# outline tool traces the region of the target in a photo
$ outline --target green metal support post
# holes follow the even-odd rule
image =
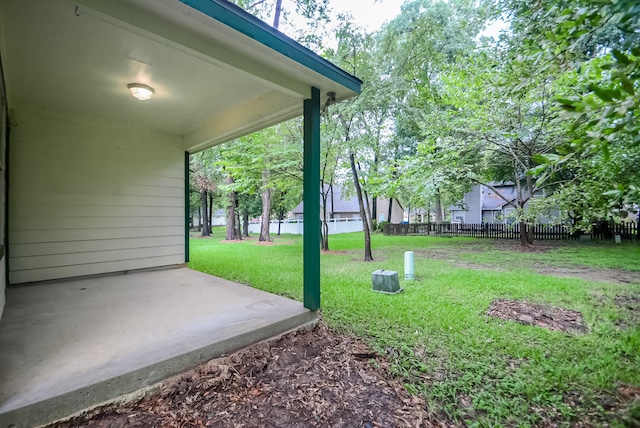
[[[184,242],[185,250],[185,263],[188,263],[190,258],[189,242],[190,222],[190,202],[189,169],[189,152],[185,151],[184,158],[184,166],[185,202],[185,244]]]
[[[304,223],[303,234],[303,281],[304,307],[313,310],[320,308],[320,192],[320,90],[314,87],[311,90],[311,98],[304,101],[304,150],[303,193],[304,197],[303,216]]]

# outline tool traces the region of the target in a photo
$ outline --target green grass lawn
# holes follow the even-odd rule
[[[627,406],[626,410],[609,411],[608,404],[614,404],[619,385],[640,386],[640,329],[637,310],[616,304],[616,298],[640,295],[640,283],[619,284],[541,275],[532,268],[538,265],[565,266],[580,265],[595,268],[614,268],[640,271],[640,246],[634,244],[568,243],[546,252],[520,252],[507,249],[490,241],[460,238],[406,237],[373,236],[374,262],[362,262],[362,233],[330,236],[331,253],[321,255],[322,289],[322,317],[330,327],[361,337],[377,352],[389,360],[396,374],[403,377],[409,392],[425,396],[432,412],[470,426],[518,426],[541,425],[552,420],[566,425],[583,419],[597,425],[606,422],[622,425],[639,421],[640,406]],[[302,298],[302,238],[298,236],[276,237],[276,245],[260,246],[254,240],[238,243],[221,243],[219,237],[191,240],[191,268],[298,300]],[[487,317],[485,313],[493,299],[518,299],[581,311],[590,332],[586,334],[569,334]],[[403,271],[403,253],[408,250],[415,251],[416,281],[403,283],[404,292],[395,296],[371,292],[371,272],[380,269]],[[459,262],[474,265],[460,268]]]

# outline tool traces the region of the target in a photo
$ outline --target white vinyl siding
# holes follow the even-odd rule
[[[480,224],[482,221],[482,214],[481,210],[482,204],[482,186],[478,185],[475,185],[470,192],[465,195],[465,202],[467,206],[468,210],[465,214],[464,222],[468,224]]]
[[[11,284],[180,264],[184,262],[184,154],[179,136],[146,132],[133,126],[91,119],[18,109],[12,117],[17,126],[12,129],[9,207],[9,261]]]
[[[6,152],[6,138],[8,126],[6,118],[7,111],[6,98],[6,94],[4,86],[4,77],[0,66],[0,245],[2,248],[2,256],[0,256],[0,321],[6,301],[5,289],[6,291],[6,246],[5,232],[6,222],[5,214],[6,204],[6,167],[7,163],[5,158]]]
[[[6,259],[4,256],[0,258],[0,320],[1,322],[2,315],[6,301],[6,297],[5,293],[6,287],[6,269],[5,265],[6,263]]]

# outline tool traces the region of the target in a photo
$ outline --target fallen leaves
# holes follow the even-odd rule
[[[60,427],[113,427],[117,426],[138,427],[240,427],[263,426],[308,427],[417,427],[446,426],[428,414],[423,398],[408,395],[400,380],[392,377],[387,363],[355,338],[334,332],[322,325],[311,331],[297,331],[267,342],[263,342],[226,357],[213,360],[191,371],[165,381],[158,392],[137,402],[107,407],[60,425]]]

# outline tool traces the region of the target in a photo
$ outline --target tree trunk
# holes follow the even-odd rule
[[[210,232],[207,221],[206,222],[207,214],[207,192],[208,191],[204,190],[201,193],[201,199],[203,211],[203,215],[205,219],[203,223],[201,236],[205,237],[206,236],[210,236]]]
[[[278,30],[282,6],[282,0],[277,0],[276,2],[274,18],[273,27]]]
[[[387,216],[387,220],[390,224],[391,223],[393,203],[393,197],[390,197],[389,200],[388,212]]]
[[[365,190],[364,195],[365,208],[366,218],[366,223],[369,230],[369,231],[373,231],[373,226],[371,212],[371,208],[369,202],[368,194]]]
[[[372,199],[372,211],[373,221],[375,225],[377,225],[379,220],[378,216],[377,203],[377,196],[374,196]]]
[[[261,225],[261,229],[259,239],[262,242],[267,241],[265,242],[271,241],[269,231],[270,226],[271,208],[271,190],[269,187],[269,177],[270,173],[269,170],[263,170],[262,175],[262,206]]]
[[[278,229],[277,236],[280,236],[281,232],[281,227],[282,221],[285,217],[286,213],[285,209],[280,205],[278,209],[277,215],[278,217]],[[284,199],[285,198],[281,196],[281,204],[282,204]]]
[[[227,220],[226,221],[226,240],[235,240],[237,239],[235,223],[236,193],[233,191],[231,191],[228,196]],[[230,176],[226,177],[226,184],[230,185],[234,183],[234,179]]]
[[[525,247],[533,244],[533,230],[531,226],[525,221],[520,216],[519,223],[519,231],[521,246]],[[527,203],[521,200],[518,204],[519,209],[524,213],[524,204]]]
[[[249,237],[249,229],[248,231],[249,225],[249,214],[248,210],[244,210],[243,213],[243,237]]]
[[[355,157],[353,153],[350,153],[350,161],[352,173],[360,210],[360,214],[364,221],[366,221],[366,215],[362,192],[359,181],[355,163]],[[364,261],[373,261],[372,253],[371,248],[371,239],[370,232],[368,227],[364,227],[364,236],[365,242]]]
[[[238,240],[242,240],[242,226],[240,217],[240,213],[239,209],[236,209],[236,235]],[[238,208],[237,204],[236,207],[237,208]]]
[[[209,213],[208,220],[208,228],[210,235],[212,232],[212,226],[213,226],[212,222],[213,202],[213,195],[210,191],[209,193],[209,206],[208,211],[209,209],[208,215]]]
[[[435,199],[436,223],[437,224],[441,224],[443,221],[443,215],[442,204],[441,195],[439,189],[436,190]]]
[[[373,231],[373,227],[370,202],[368,192],[365,190],[363,190],[363,201],[364,199],[366,218],[362,220],[364,224],[366,222],[367,228],[368,226],[369,231]],[[357,165],[357,169],[358,171],[362,171],[362,169],[360,164],[358,161]]]
[[[528,241],[527,224],[525,221],[519,221],[519,231],[521,246],[527,246],[529,245]]]
[[[329,251],[328,236],[328,230],[327,207],[327,203],[328,191],[326,194],[324,191],[324,186],[322,186],[323,191],[321,192],[322,202],[322,210],[321,235],[321,251]],[[328,190],[332,192],[332,186],[330,185]]]

